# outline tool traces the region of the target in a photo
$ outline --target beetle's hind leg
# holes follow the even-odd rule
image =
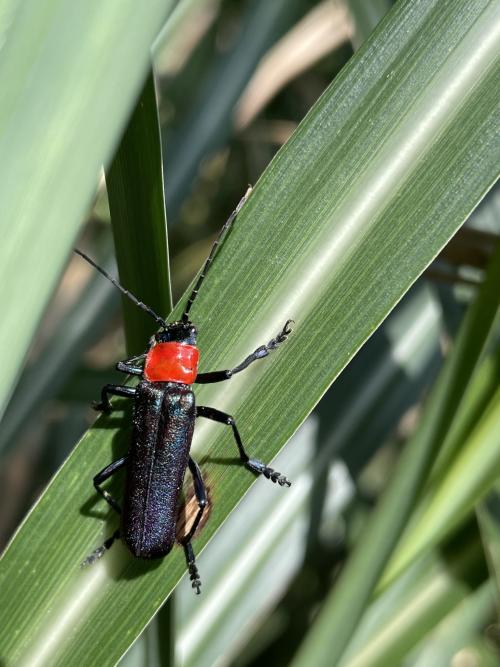
[[[183,545],[187,565],[188,569],[189,577],[192,583],[190,583],[198,596],[201,592],[201,581],[197,567],[196,562],[195,555],[192,546],[191,542],[188,542]]]
[[[96,490],[108,503],[115,511],[121,514],[121,508],[118,502],[110,493],[101,487],[101,484],[112,476],[116,472],[126,465],[128,458],[129,457],[125,456],[113,462],[107,466],[92,479]],[[120,536],[119,530],[116,530],[103,544],[92,552],[82,563],[82,567],[89,565],[102,557],[106,551],[110,549],[113,544]]]
[[[231,415],[222,412],[214,408],[203,406],[197,406],[197,416],[201,416],[226,425],[231,426],[238,449],[241,460],[247,468],[258,474],[262,474],[273,482],[283,486],[290,486],[291,482],[282,474],[267,466],[260,459],[253,459],[249,457],[245,450],[234,419]]]
[[[196,594],[200,594],[201,582],[196,564],[195,554],[192,547],[191,540],[195,533],[203,514],[205,508],[208,502],[206,490],[200,469],[196,462],[190,456],[189,461],[189,468],[193,478],[195,494],[198,504],[198,511],[196,516],[187,535],[183,538],[182,542],[184,549],[190,579],[192,583],[192,587],[196,590]]]

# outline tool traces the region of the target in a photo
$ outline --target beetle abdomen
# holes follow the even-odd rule
[[[135,556],[148,559],[162,557],[170,551],[174,543],[178,500],[188,462],[195,420],[195,402],[193,392],[184,384],[142,381],[137,387],[132,444],[130,449],[122,519],[122,533],[124,541]]]

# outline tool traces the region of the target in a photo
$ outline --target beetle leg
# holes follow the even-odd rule
[[[191,542],[186,542],[188,543],[183,544],[186,561],[188,568],[189,577],[192,583],[192,587],[196,589],[196,594],[199,595],[200,594],[201,582],[195,560],[195,557]]]
[[[109,400],[109,395],[113,395],[125,397],[134,398],[136,391],[135,387],[108,384],[103,387],[101,394],[101,400],[99,403],[95,402],[93,404],[93,409],[107,413],[111,412],[113,408]]]
[[[146,353],[135,356],[125,360],[119,361],[116,365],[116,369],[121,372],[131,375],[142,375],[144,369],[142,367],[135,365],[146,357]]]
[[[125,456],[116,460],[107,466],[96,475],[93,479],[93,483],[96,490],[108,503],[116,511],[121,515],[121,507],[114,497],[107,491],[101,487],[101,484],[112,476],[116,472],[122,468],[127,464],[128,456]]]
[[[136,366],[127,365],[125,361],[119,361],[115,367],[117,371],[130,375],[135,375],[139,376],[143,374],[144,370],[142,367]]]
[[[200,469],[196,462],[190,456],[189,461],[189,468],[193,478],[195,493],[199,508],[198,512],[188,533],[182,540],[184,548],[190,579],[192,583],[192,587],[196,589],[196,594],[200,593],[201,582],[196,565],[194,552],[191,544],[191,540],[196,531],[208,501],[206,490]]]
[[[203,373],[198,374],[195,380],[196,383],[205,384],[218,382],[228,380],[234,375],[244,370],[254,362],[269,355],[270,351],[275,349],[286,340],[291,331],[290,325],[294,320],[287,320],[281,332],[276,337],[272,339],[265,345],[261,346],[248,356],[239,365],[232,369]]]
[[[100,486],[103,482],[110,478],[113,474],[126,465],[128,458],[129,457],[125,456],[113,462],[107,466],[92,479],[96,490],[110,505],[114,509],[121,515],[121,507],[114,497],[107,491]],[[82,562],[81,566],[84,567],[90,565],[101,558],[107,550],[109,550],[113,544],[120,536],[119,530],[116,530],[101,546],[96,549]]]
[[[193,479],[196,499],[197,499],[199,509],[197,514],[188,533],[182,541],[185,542],[189,542],[195,533],[203,514],[204,510],[207,505],[208,501],[206,490],[200,469],[196,462],[190,457],[188,465]]]
[[[120,536],[119,530],[116,530],[101,546],[96,549],[88,556],[84,560],[81,564],[82,568],[90,565],[101,558],[107,550],[109,550],[113,544]]]
[[[268,479],[282,486],[290,486],[291,482],[282,474],[267,466],[260,459],[251,459],[247,454],[244,447],[234,419],[232,416],[213,408],[204,406],[197,406],[197,416],[204,417],[223,424],[231,426],[238,449],[241,460],[247,468],[258,474],[262,474]]]

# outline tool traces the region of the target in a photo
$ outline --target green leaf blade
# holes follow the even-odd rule
[[[106,175],[106,179],[115,247],[121,283],[161,317],[166,317],[173,307],[171,295],[161,146],[154,77],[152,71],[147,78],[135,110],[130,120],[120,146]],[[156,322],[125,297],[123,298],[127,352],[130,356],[142,353],[150,336],[159,327]]]

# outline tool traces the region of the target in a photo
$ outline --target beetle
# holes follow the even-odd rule
[[[284,487],[292,484],[285,476],[248,455],[233,417],[215,408],[197,405],[191,385],[227,381],[256,361],[265,357],[288,338],[293,320],[288,320],[278,335],[265,345],[259,347],[234,368],[210,372],[198,373],[197,329],[190,319],[189,313],[220,244],[251,192],[249,188],[220,231],[186,304],[181,320],[169,323],[136,297],[80,250],[75,251],[109,280],[136,305],[154,318],[161,328],[152,336],[144,354],[117,362],[116,370],[140,378],[137,386],[108,384],[103,387],[100,402],[93,404],[96,410],[107,413],[114,409],[108,398],[113,395],[134,399],[133,432],[129,452],[104,468],[93,479],[95,489],[121,517],[120,528],[86,559],[82,565],[89,564],[100,558],[120,536],[134,556],[143,559],[162,558],[170,552],[176,540],[176,526],[177,508],[185,474],[188,467],[192,476],[198,508],[194,521],[182,540],[189,576],[196,593],[200,593],[201,583],[191,542],[207,505],[207,493],[199,466],[189,454],[196,418],[203,417],[229,426],[232,430],[242,464],[255,473],[260,474]],[[101,485],[119,470],[125,468],[126,474],[123,506]]]

